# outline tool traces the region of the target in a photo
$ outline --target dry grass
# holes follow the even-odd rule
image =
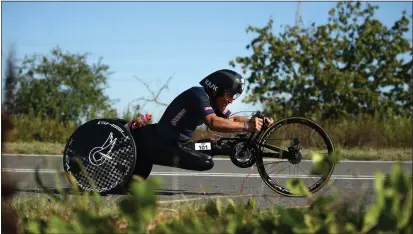
[[[343,153],[343,159],[350,160],[372,160],[395,161],[412,161],[412,148],[384,148],[380,149],[368,148],[353,148],[345,149],[347,148],[342,148],[338,149]]]
[[[43,193],[35,193],[35,194],[22,197],[18,197],[13,198],[12,203],[13,208],[15,208],[19,214],[20,217],[23,218],[33,219],[44,216],[48,216],[55,215],[61,217],[66,217],[71,220],[76,216],[70,208],[72,207],[79,206],[76,201],[77,198],[73,196],[72,197],[73,203],[68,202],[66,203],[59,203]],[[113,215],[115,216],[120,214],[119,209],[114,205],[108,202],[104,201],[99,205],[99,215]],[[92,205],[89,207],[92,209]]]
[[[335,145],[345,147],[366,147],[375,148],[379,147],[388,148],[407,148],[412,146],[412,118],[394,118],[382,119],[365,116],[360,116],[356,118],[344,120],[328,120],[324,121],[314,120],[318,123],[329,133]],[[65,143],[69,138],[77,126],[73,123],[65,125],[57,122],[52,119],[40,119],[36,117],[21,116],[12,118],[15,128],[8,138],[8,142],[29,142],[33,141]],[[196,129],[193,138],[194,140],[203,138],[214,137],[213,135],[205,131],[205,125]],[[292,131],[295,134],[306,133],[306,127],[301,126]],[[232,135],[230,134],[218,133],[221,135]]]
[[[4,142],[2,149],[2,153],[21,154],[45,154],[58,155],[62,155],[65,145],[66,144],[56,143],[34,142],[6,142],[5,144]]]

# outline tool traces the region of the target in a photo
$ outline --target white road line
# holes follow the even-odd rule
[[[161,172],[157,173],[151,173],[151,176],[186,176],[207,177],[222,177],[243,178],[249,177],[254,178],[258,178],[261,176],[258,174],[234,173],[166,173]],[[335,179],[346,179],[367,180],[373,180],[376,178],[373,176],[360,176],[338,175],[334,175],[330,178]],[[276,176],[273,177],[278,178],[311,178],[315,179],[320,178],[316,176],[298,175],[294,175],[280,174]]]
[[[189,198],[173,200],[161,200],[156,203],[161,204],[166,204],[182,202],[195,201],[210,199],[227,199],[231,198],[248,197],[255,197],[258,195],[248,194],[242,194],[240,195],[221,195],[204,197],[196,198]]]
[[[258,178],[261,176],[258,174],[234,173],[214,173],[192,172],[185,173],[179,172],[153,172],[149,175],[154,176],[171,176],[204,177],[222,177],[243,178],[250,177],[254,178]],[[358,176],[340,175],[332,175],[332,179],[358,180],[374,180],[375,178],[374,176],[370,176],[362,175]],[[18,173],[34,173],[36,169],[23,169],[7,168],[3,168],[1,172]],[[56,170],[50,169],[40,169],[39,172],[46,174],[52,174],[56,173]],[[274,177],[277,178],[292,178],[295,176],[284,174],[280,174]],[[316,176],[300,175],[295,175],[296,178],[320,178]],[[63,170],[58,172],[64,172]]]
[[[412,163],[412,161],[389,161],[369,160],[343,160],[339,161],[339,164],[342,163],[390,163],[392,164],[398,162],[404,163],[409,164],[407,163]],[[230,159],[228,158],[214,158],[214,161],[230,161]],[[287,160],[273,159],[264,159],[264,163],[266,161],[285,161]],[[312,160],[311,160],[303,160],[301,161],[312,162]]]
[[[403,163],[410,163],[410,165],[413,161],[412,160],[406,161],[391,161],[371,160],[342,160],[338,163],[392,163],[400,162]],[[2,156],[11,157],[16,157],[14,156],[23,157],[60,157],[61,159],[62,155],[52,155],[28,154],[2,154]],[[230,161],[230,159],[228,158],[214,158],[214,161]],[[274,159],[265,159],[265,161],[280,161],[282,160]],[[310,162],[312,160],[301,160],[304,161]]]

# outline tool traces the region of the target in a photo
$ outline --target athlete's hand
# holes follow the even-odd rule
[[[261,130],[263,123],[263,119],[255,117],[253,117],[253,119],[252,117],[248,123],[249,126],[248,131],[251,132],[259,132]]]
[[[264,122],[268,124],[269,125],[273,124],[274,122],[274,120],[272,118],[264,117]]]

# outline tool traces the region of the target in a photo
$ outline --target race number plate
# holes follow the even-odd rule
[[[211,150],[211,143],[209,142],[206,142],[202,143],[195,143],[195,150]]]

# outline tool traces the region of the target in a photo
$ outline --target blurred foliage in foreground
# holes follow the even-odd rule
[[[337,195],[308,195],[309,207],[288,208],[276,205],[266,209],[258,209],[254,199],[250,198],[246,204],[236,203],[230,199],[223,202],[221,199],[211,200],[196,208],[188,208],[177,213],[167,215],[157,202],[156,191],[160,186],[160,182],[156,179],[151,179],[143,182],[136,178],[131,185],[129,194],[115,203],[111,209],[115,209],[119,212],[115,215],[107,212],[102,212],[102,207],[107,206],[106,201],[96,193],[79,193],[75,186],[71,192],[77,196],[69,196],[65,193],[61,196],[50,193],[50,197],[55,203],[64,208],[64,212],[44,213],[40,216],[23,216],[30,211],[31,207],[19,208],[22,224],[26,233],[191,233],[386,233],[390,232],[403,233],[412,233],[412,175],[403,171],[401,165],[396,163],[388,176],[378,171],[373,185],[376,199],[371,205],[354,208],[349,201],[341,201]],[[290,179],[288,185],[291,190],[300,193],[306,193],[306,189],[301,182]]]

